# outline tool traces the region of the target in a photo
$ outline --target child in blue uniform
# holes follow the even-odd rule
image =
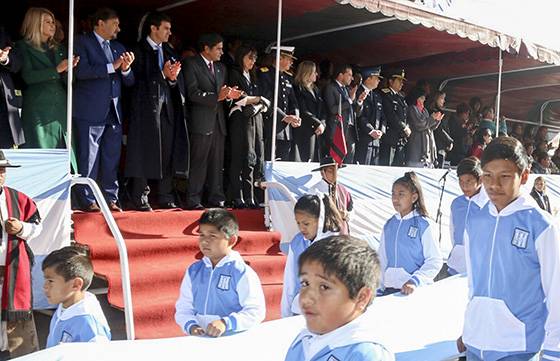
[[[217,208],[204,211],[199,221],[199,247],[204,256],[201,260],[194,263],[187,269],[181,285],[179,298],[176,303],[176,309],[175,318],[176,322],[186,334],[216,337],[246,330],[259,323],[265,318],[266,309],[264,295],[260,281],[253,269],[246,264],[238,252],[231,250],[237,241],[238,229],[238,222],[234,215],[226,210]]]
[[[285,265],[283,290],[281,304],[281,313],[282,317],[292,316],[296,314],[300,314],[297,298],[299,291],[299,273],[297,262],[300,255],[313,242],[324,238],[330,235],[338,233],[343,222],[342,218],[329,197],[325,195],[303,195],[297,202],[294,208],[296,222],[300,231],[289,244],[288,257]]]
[[[528,181],[528,160],[523,145],[513,137],[499,137],[491,142],[484,151],[481,161],[483,172],[482,181],[490,201],[478,212],[472,216],[466,226],[465,241],[466,260],[469,289],[469,301],[465,314],[463,341],[467,348],[468,361],[487,360],[560,360],[560,232],[557,220],[539,208],[529,194],[522,193],[520,187]],[[543,355],[538,355],[542,347]]]
[[[382,274],[381,290],[383,295],[394,293],[399,291],[406,295],[410,294],[419,286],[431,284],[443,265],[443,261],[439,246],[432,233],[435,228],[432,221],[428,217],[428,213],[426,209],[420,182],[414,172],[408,172],[403,176],[395,181],[392,188],[392,202],[397,213],[387,221],[383,228],[380,244],[379,252]]]
[[[459,185],[464,195],[459,196],[453,200],[451,205],[450,232],[453,246],[447,262],[449,275],[454,275],[460,273],[466,273],[465,255],[463,238],[466,222],[473,214],[481,209],[488,200],[486,193],[482,186],[482,170],[479,159],[475,157],[464,158],[458,165],[457,172],[459,180]]]
[[[88,342],[109,341],[111,337],[110,329],[96,296],[86,291],[90,285],[93,277],[93,267],[85,249],[77,246],[69,246],[52,252],[43,260],[42,267],[45,281],[43,289],[50,304],[59,304],[51,320],[48,338],[46,347],[53,347],[60,343],[75,342]]]
[[[332,236],[314,243],[301,254],[298,262],[301,287],[299,303],[306,321],[306,328],[295,338],[286,355],[285,361],[333,361],[337,360],[372,361],[394,361],[394,355],[390,352],[373,337],[375,324],[364,315],[375,295],[375,291],[378,286],[380,270],[377,255],[369,246],[367,242],[348,236]]]

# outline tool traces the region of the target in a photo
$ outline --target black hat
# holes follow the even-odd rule
[[[4,152],[0,150],[0,168],[9,168],[7,167],[13,168],[20,167],[20,165],[15,165],[10,163],[8,159],[5,157]]]
[[[403,69],[393,69],[387,72],[387,77],[390,78],[399,78],[406,81],[407,80],[405,77],[405,70]]]
[[[370,76],[374,76],[374,75],[381,79],[383,79],[383,76],[381,76],[381,66],[377,66],[375,67],[371,67],[362,69],[361,72],[363,79],[366,79],[370,77]]]
[[[346,166],[345,164],[339,164],[330,156],[325,156],[320,160],[320,164],[319,168],[313,169],[312,172],[319,171],[323,168],[330,166],[338,165],[338,168],[342,168]]]

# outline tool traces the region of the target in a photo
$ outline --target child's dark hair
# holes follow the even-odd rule
[[[377,254],[369,245],[366,241],[351,236],[343,235],[329,236],[319,242],[313,242],[299,257],[298,264],[300,272],[303,264],[313,262],[317,262],[322,265],[325,274],[329,276],[333,275],[345,285],[348,290],[351,299],[355,299],[361,289],[365,287],[371,288],[374,294],[379,285],[380,277],[380,262]]]
[[[406,172],[403,177],[396,180],[393,185],[399,184],[405,187],[413,193],[417,193],[418,197],[417,201],[413,205],[413,209],[417,211],[421,216],[429,217],[429,214],[425,205],[421,184],[419,179],[415,172],[411,171],[412,172]]]
[[[71,245],[52,252],[42,261],[42,269],[43,271],[48,268],[52,268],[56,274],[64,278],[65,281],[69,281],[75,278],[81,278],[83,281],[82,291],[87,290],[91,283],[94,274],[92,265],[87,247],[79,245]]]
[[[505,136],[501,136],[494,139],[486,148],[483,153],[481,160],[481,165],[484,169],[485,165],[494,160],[508,160],[513,162],[517,167],[520,174],[529,167],[526,151],[522,144],[516,138]]]
[[[471,156],[461,160],[458,165],[457,170],[457,177],[467,174],[474,176],[478,181],[482,175],[482,169],[480,161],[477,157]]]
[[[336,232],[340,231],[343,220],[336,206],[330,197],[324,196],[322,200],[325,211],[325,218],[323,228],[323,232]],[[306,194],[299,198],[294,207],[294,212],[304,212],[318,219],[320,215],[320,197],[317,195]]]
[[[227,239],[238,235],[239,227],[238,222],[236,216],[232,213],[224,209],[218,208],[213,208],[205,211],[201,216],[199,220],[200,225],[204,224],[211,225],[215,226],[219,231],[223,232]]]

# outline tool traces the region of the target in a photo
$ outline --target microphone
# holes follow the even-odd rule
[[[451,168],[447,168],[446,172],[444,174],[439,180],[438,182],[439,182],[443,181],[450,172],[451,172]]]

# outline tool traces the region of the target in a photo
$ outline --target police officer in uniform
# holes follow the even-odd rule
[[[381,75],[381,67],[364,68],[361,72],[363,80],[357,91],[356,95],[359,99],[362,93],[366,93],[363,105],[357,115],[358,143],[356,149],[355,162],[364,165],[379,165],[379,151],[380,141],[386,130],[386,122],[382,102],[382,95],[377,89],[378,84],[383,77]]]
[[[405,147],[411,132],[406,120],[407,108],[408,106],[404,95],[401,91],[405,80],[406,81],[404,69],[396,71],[392,71],[388,73],[388,87],[381,90],[383,108],[387,124],[387,132],[382,138],[380,148],[380,156],[379,165],[405,166],[406,151]]]
[[[293,76],[288,72],[295,59],[294,54],[294,47],[280,46],[280,63],[279,70],[280,74],[278,94],[277,122],[274,134],[276,135],[276,150],[275,159],[286,161],[290,159],[292,140],[292,135],[291,128],[300,126],[301,122],[298,106],[293,87]],[[275,68],[262,67],[259,72],[259,79],[262,95],[273,103],[275,79]],[[273,111],[271,108],[264,116],[264,128],[265,154],[266,160],[271,160],[272,129],[273,117]],[[273,46],[271,50],[275,51],[277,49]]]

